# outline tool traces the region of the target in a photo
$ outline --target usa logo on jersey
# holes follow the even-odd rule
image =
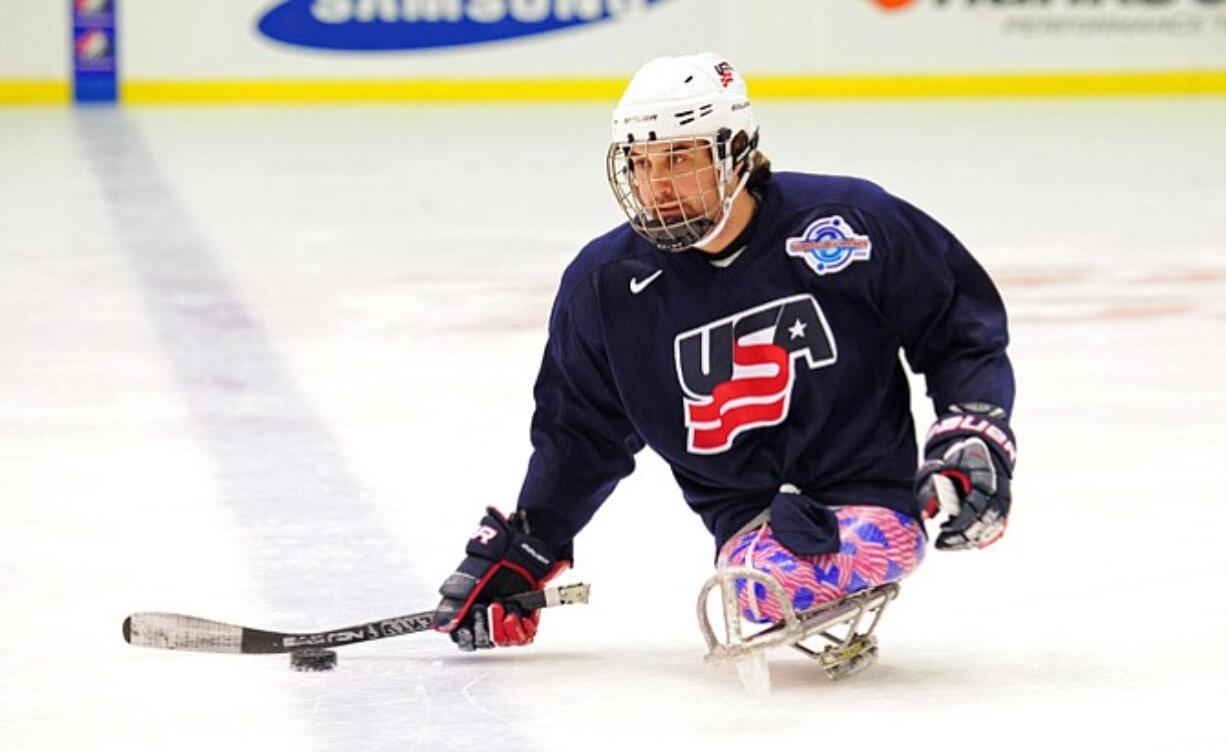
[[[788,238],[784,247],[788,255],[800,257],[819,276],[839,272],[855,261],[868,260],[871,255],[871,239],[866,235],[857,234],[843,217],[836,215],[818,219],[808,226],[801,237]]]
[[[810,370],[832,364],[838,359],[835,342],[821,308],[811,294],[801,294],[767,303],[677,335],[674,346],[676,369],[683,392],[688,451],[695,454],[719,454],[731,448],[734,439],[744,431],[783,423],[788,414],[798,360],[802,358]]]

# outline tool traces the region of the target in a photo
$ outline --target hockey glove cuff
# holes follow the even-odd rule
[[[940,510],[935,477],[941,476],[952,481],[956,495],[949,517],[941,526],[935,545],[938,549],[957,550],[986,547],[1004,535],[1011,504],[1011,479],[1017,455],[1014,438],[1002,408],[980,403],[953,405],[930,429],[924,448],[924,462],[917,473],[915,490],[920,509],[926,518],[935,517]]]
[[[529,534],[526,518],[519,511],[507,518],[491,506],[466,548],[467,556],[452,575],[445,580],[439,591],[443,597],[434,614],[434,629],[449,633],[461,650],[531,644],[539,624],[539,611],[525,611],[514,602],[500,600],[508,596],[542,588],[544,584],[569,566],[569,561],[558,561],[548,545]]]

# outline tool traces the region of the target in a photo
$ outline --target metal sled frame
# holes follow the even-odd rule
[[[785,644],[818,661],[831,679],[839,679],[859,672],[875,662],[877,651],[876,639],[872,634],[889,602],[896,598],[900,589],[898,583],[889,583],[856,593],[798,614],[792,606],[790,597],[780,584],[767,574],[744,567],[723,569],[708,579],[700,591],[697,606],[698,621],[709,650],[704,660],[711,664],[740,661],[760,655],[768,649]],[[764,585],[782,607],[784,619],[754,634],[745,635],[744,623],[737,601],[736,580],[745,580]],[[708,613],[709,595],[716,587],[720,588],[726,640],[722,644],[715,635]],[[801,644],[804,640],[817,635],[829,643],[819,652]],[[846,635],[840,638],[829,630],[842,625],[847,627]],[[870,619],[866,631],[858,631],[866,617]]]

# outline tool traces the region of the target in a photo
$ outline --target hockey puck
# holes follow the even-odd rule
[[[290,652],[290,664],[292,669],[296,671],[326,671],[334,669],[337,664],[337,652],[329,649],[303,649]]]

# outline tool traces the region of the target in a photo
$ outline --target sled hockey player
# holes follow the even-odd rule
[[[925,213],[864,179],[773,171],[759,141],[745,81],[722,56],[707,53],[651,60],[636,73],[613,113],[607,168],[609,184],[628,221],[587,244],[566,270],[553,305],[531,421],[532,454],[514,514],[489,509],[456,572],[445,580],[433,622],[464,650],[532,643],[540,611],[524,613],[499,599],[541,586],[572,563],[574,539],[635,464],[635,453],[648,445],[669,464],[684,498],[715,538],[716,573],[700,595],[700,622],[715,659],[761,655],[760,645],[795,644],[817,632],[833,644],[820,659],[833,677],[861,668],[876,654],[871,629],[898,586],[924,559],[926,534],[921,520],[946,512],[934,545],[938,549],[982,549],[1005,533],[1016,450],[1009,422],[1014,396],[1004,306],[990,278],[953,235]],[[923,374],[938,417],[918,455],[901,350],[913,371]],[[713,587],[721,591],[729,645],[714,639],[702,600]],[[845,639],[830,635],[835,623],[850,627]],[[753,624],[766,630],[757,636],[742,632]]]

